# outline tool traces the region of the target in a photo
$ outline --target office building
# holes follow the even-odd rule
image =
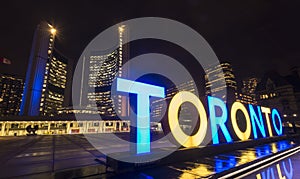
[[[237,85],[231,64],[227,62],[225,62],[215,65],[211,65],[211,66],[205,69],[205,81],[206,95],[210,95],[215,96],[220,98],[226,102],[230,102],[235,101],[236,97]]]
[[[280,111],[285,120],[291,120],[289,121],[297,120],[299,121],[300,97],[300,79],[299,74],[296,69],[291,69],[291,75],[283,76],[278,73],[274,71],[267,72],[263,77],[257,87],[256,92],[257,97],[258,105],[266,106],[276,108]]]
[[[161,119],[163,119],[166,115],[167,117],[168,109],[168,104],[171,100],[178,92],[183,91],[187,91],[196,94],[196,86],[193,80],[191,80],[180,84],[176,86],[172,86],[166,89],[166,97],[152,101],[149,102],[151,102],[150,109],[150,114],[151,120],[153,124],[157,123],[156,125],[160,126]],[[191,130],[193,125],[192,124],[195,120],[198,114],[198,111],[193,106],[193,104],[189,103],[184,103],[180,106],[179,115],[180,127],[187,133],[191,133],[192,131]]]
[[[122,69],[123,61],[128,58],[128,44],[123,44],[124,38],[128,38],[128,28],[123,25],[118,28],[118,44],[111,48],[106,50],[90,51],[88,57],[83,59],[82,82],[81,92],[80,103],[78,108],[96,109],[102,117],[107,117],[128,116],[129,112],[128,113],[129,107],[128,101],[125,96],[111,94],[111,89],[113,81],[115,80],[117,76],[126,78],[127,72]]]
[[[41,99],[40,106],[40,114],[43,115],[48,115],[52,116],[58,114],[58,109],[62,107],[64,105],[66,90],[67,72],[67,68],[68,62],[66,58],[60,54],[55,50],[54,50],[52,54],[52,56],[50,60],[46,65],[46,69],[45,73]]]
[[[196,86],[193,80],[192,80],[180,84],[176,86],[172,86],[166,89],[166,97],[164,98],[158,99],[151,102],[151,118],[154,119],[160,119],[163,117],[164,109],[166,109],[166,107],[163,102],[166,101],[170,101],[173,97],[175,95],[180,91],[188,91],[195,94]],[[186,108],[181,108],[181,110],[189,110]]]
[[[41,22],[37,27],[35,31],[32,46],[26,77],[24,91],[20,111],[20,115],[31,116],[47,115],[52,116],[57,114],[57,109],[62,107],[64,103],[65,98],[67,75],[67,71],[68,60],[54,47],[54,43],[57,31],[53,26],[45,22]]]
[[[236,101],[238,101],[244,104],[251,104],[256,105],[257,103],[256,99],[255,101],[255,97],[251,96],[253,95],[249,95],[244,93],[236,93]]]
[[[255,93],[258,82],[259,84],[259,80],[258,78],[250,77],[251,78],[247,78],[242,81],[243,84],[242,88],[242,92],[238,94],[237,95],[237,100],[248,104],[257,104],[256,97],[256,93]]]
[[[242,93],[253,96],[255,96],[255,92],[257,85],[259,81],[257,78],[251,77],[253,78],[248,78],[243,80],[243,82]]]
[[[112,100],[111,91],[111,87],[112,83],[116,76],[119,68],[119,48],[112,50],[108,50],[108,52],[91,52],[91,55],[89,59],[89,70],[88,85],[90,88],[87,94],[88,103],[86,107],[96,107],[101,115],[108,116],[116,116],[115,108],[114,104]]]
[[[23,79],[10,75],[4,74],[0,74],[0,116],[14,116],[19,114],[21,101],[22,99],[22,95],[23,91],[24,83]]]

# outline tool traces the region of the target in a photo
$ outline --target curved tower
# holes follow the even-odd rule
[[[53,26],[45,22],[41,22],[37,27],[34,34],[33,42],[26,75],[25,84],[20,111],[20,115],[32,116],[45,115],[55,115],[57,108],[62,107],[64,99],[64,94],[66,83],[66,72],[67,60],[59,53],[54,49],[54,45],[56,30]]]

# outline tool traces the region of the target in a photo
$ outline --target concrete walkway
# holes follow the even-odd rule
[[[87,166],[97,166],[99,169],[99,163],[95,161],[95,158],[103,156],[100,152],[92,147],[89,142],[80,135],[58,135],[56,136],[37,136],[11,137],[1,138],[0,141],[1,148],[0,149],[0,178],[13,178],[18,177],[23,178],[27,177],[31,179],[34,174],[36,178],[44,177],[51,178],[56,173],[63,173],[64,170],[72,168],[79,168]],[[106,167],[102,166],[103,170]]]

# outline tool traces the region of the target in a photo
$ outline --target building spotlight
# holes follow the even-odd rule
[[[51,34],[55,35],[57,31],[51,24],[48,24],[48,25],[50,29]]]
[[[50,30],[51,34],[55,35],[56,33],[56,29],[52,28]]]
[[[118,27],[120,33],[123,33],[125,26],[126,25],[123,25]]]

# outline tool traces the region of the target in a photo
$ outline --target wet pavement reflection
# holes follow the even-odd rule
[[[141,172],[137,172],[126,175],[135,178],[200,178],[209,178],[214,176],[214,175],[233,168],[253,161],[265,157],[270,156],[275,153],[289,149],[290,149],[296,146],[295,142],[291,140],[284,140],[282,141],[266,144],[251,148],[246,148],[242,150],[238,150],[231,152],[210,157],[201,158],[193,161],[177,163],[166,166],[161,166],[149,169],[146,169]],[[281,170],[285,175],[287,179],[291,174],[290,163],[289,158],[280,163]],[[276,164],[271,170],[262,171],[261,178],[273,178],[268,176],[272,175],[279,172],[278,171]],[[298,154],[298,161],[296,162],[298,167],[298,172],[300,172],[300,165],[299,158],[300,154]],[[257,173],[253,175],[246,177],[248,178],[256,178]]]
[[[288,157],[271,165],[263,168],[245,177],[247,179],[247,178],[268,179],[285,179],[283,178],[290,179],[299,179],[300,177],[300,153],[296,153],[298,154],[295,154],[290,157]]]
[[[106,166],[94,160],[95,158],[106,157],[96,149],[81,135],[58,135],[56,136],[43,136],[21,137],[14,137],[1,139],[0,159],[0,178],[13,178],[17,177],[22,178],[26,177],[29,178],[53,178],[53,172],[60,178],[64,178],[65,171],[81,168],[86,176],[90,175],[113,176],[117,178],[124,178],[124,174],[128,178],[209,178],[215,175],[252,161],[269,156],[275,153],[293,148],[300,143],[296,143],[292,140],[286,140],[263,145],[251,148],[244,149],[209,157],[199,158],[192,161],[182,162],[145,169],[138,172],[127,173],[119,175],[115,175],[115,173],[105,170]],[[300,153],[296,157],[292,156],[276,163],[270,163],[270,166],[263,168],[259,171],[252,171],[256,173],[252,173],[245,177],[254,178],[263,178],[261,179],[283,176],[286,178],[300,178],[299,174],[300,168]],[[116,145],[116,141],[107,140],[107,136],[103,136],[103,141],[108,141],[102,144],[102,148]],[[120,146],[121,150],[126,147]]]

